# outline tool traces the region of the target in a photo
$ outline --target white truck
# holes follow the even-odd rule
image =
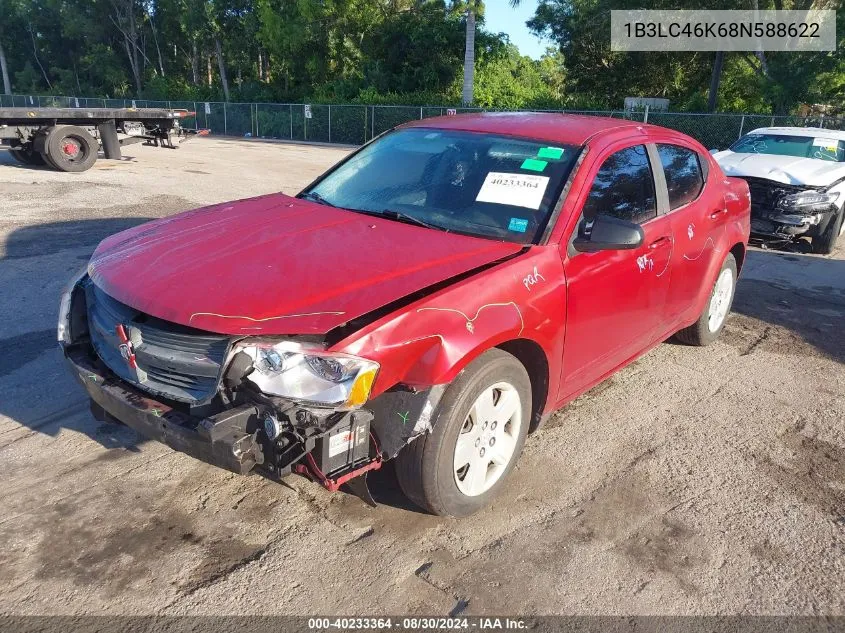
[[[714,157],[727,175],[742,178],[748,182],[751,195],[751,232],[759,237],[788,241],[804,236],[811,238],[813,252],[824,254],[832,252],[839,237],[845,230],[843,222],[845,199],[845,131],[816,128],[786,127],[770,127],[756,129],[743,136],[727,150],[714,152]]]

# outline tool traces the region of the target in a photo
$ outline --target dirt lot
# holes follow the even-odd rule
[[[292,193],[345,154],[343,149],[199,138],[176,151],[132,146],[122,162],[99,161],[91,171],[77,175],[20,167],[0,150],[0,504],[0,613],[327,614],[425,613],[610,614],[845,614],[845,247],[831,258],[757,250],[751,253],[723,339],[705,350],[665,343],[555,416],[543,432],[530,437],[518,469],[495,506],[467,520],[447,520],[420,514],[403,501],[389,468],[370,481],[382,505],[374,511],[355,498],[327,492],[299,477],[282,484],[231,475],[147,441],[125,428],[96,422],[61,359],[54,337],[59,290],[104,236],[150,219],[205,204],[281,190]]]

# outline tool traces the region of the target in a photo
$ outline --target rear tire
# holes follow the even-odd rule
[[[86,171],[93,165],[97,158],[98,144],[92,135],[83,128],[76,126],[58,126],[52,129],[44,142],[45,156],[51,165],[61,171],[76,173]]]
[[[813,252],[817,254],[831,254],[835,248],[836,242],[841,232],[845,215],[845,206],[836,212],[834,216],[830,219],[824,232],[820,235],[813,237],[811,243]]]
[[[24,164],[29,164],[26,156],[22,150],[18,149],[9,149],[8,151],[11,156],[18,162]]]
[[[24,146],[20,147],[9,149],[9,153],[19,162],[23,164],[37,166],[41,166],[45,164],[43,157],[32,149],[27,149]]]
[[[717,339],[723,328],[731,309],[736,287],[737,275],[736,261],[732,253],[728,253],[723,263],[703,311],[697,321],[692,325],[677,332],[674,337],[685,344],[697,346],[704,346],[708,345]]]
[[[459,517],[471,514],[488,505],[500,489],[516,462],[522,450],[531,420],[531,383],[524,366],[513,355],[498,349],[492,349],[485,352],[466,367],[448,387],[432,420],[432,432],[419,437],[401,451],[396,459],[396,474],[401,488],[414,503],[434,514]]]

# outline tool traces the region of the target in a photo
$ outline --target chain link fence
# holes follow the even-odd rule
[[[326,105],[318,104],[237,103],[186,101],[164,101],[28,95],[0,95],[0,107],[123,108],[160,108],[189,110],[197,115],[181,119],[183,127],[205,129],[214,135],[355,145],[360,145],[395,126],[408,121],[454,113],[484,111],[479,108],[452,108],[433,106]],[[650,112],[646,111],[627,111],[543,110],[553,112],[612,117],[646,122],[678,130],[695,138],[708,148],[725,148],[744,134],[759,127],[782,126],[815,127],[840,130],[845,129],[845,119],[820,116],[776,116],[753,114],[713,114]]]

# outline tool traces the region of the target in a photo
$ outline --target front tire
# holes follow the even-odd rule
[[[723,328],[728,315],[731,309],[736,287],[737,277],[737,268],[736,261],[732,253],[728,253],[723,263],[703,311],[696,323],[677,332],[675,336],[678,340],[688,345],[701,346],[708,345],[717,339]]]
[[[828,222],[825,230],[822,234],[812,238],[812,251],[817,254],[831,254],[835,247],[837,239],[842,231],[843,221],[845,217],[845,206],[837,211],[833,217]]]
[[[498,349],[492,349],[485,352],[466,367],[447,389],[432,420],[433,430],[415,440],[401,451],[396,459],[396,473],[401,488],[414,503],[434,514],[459,517],[471,514],[488,505],[500,489],[521,453],[531,419],[532,401],[530,380],[524,366],[513,355]]]

